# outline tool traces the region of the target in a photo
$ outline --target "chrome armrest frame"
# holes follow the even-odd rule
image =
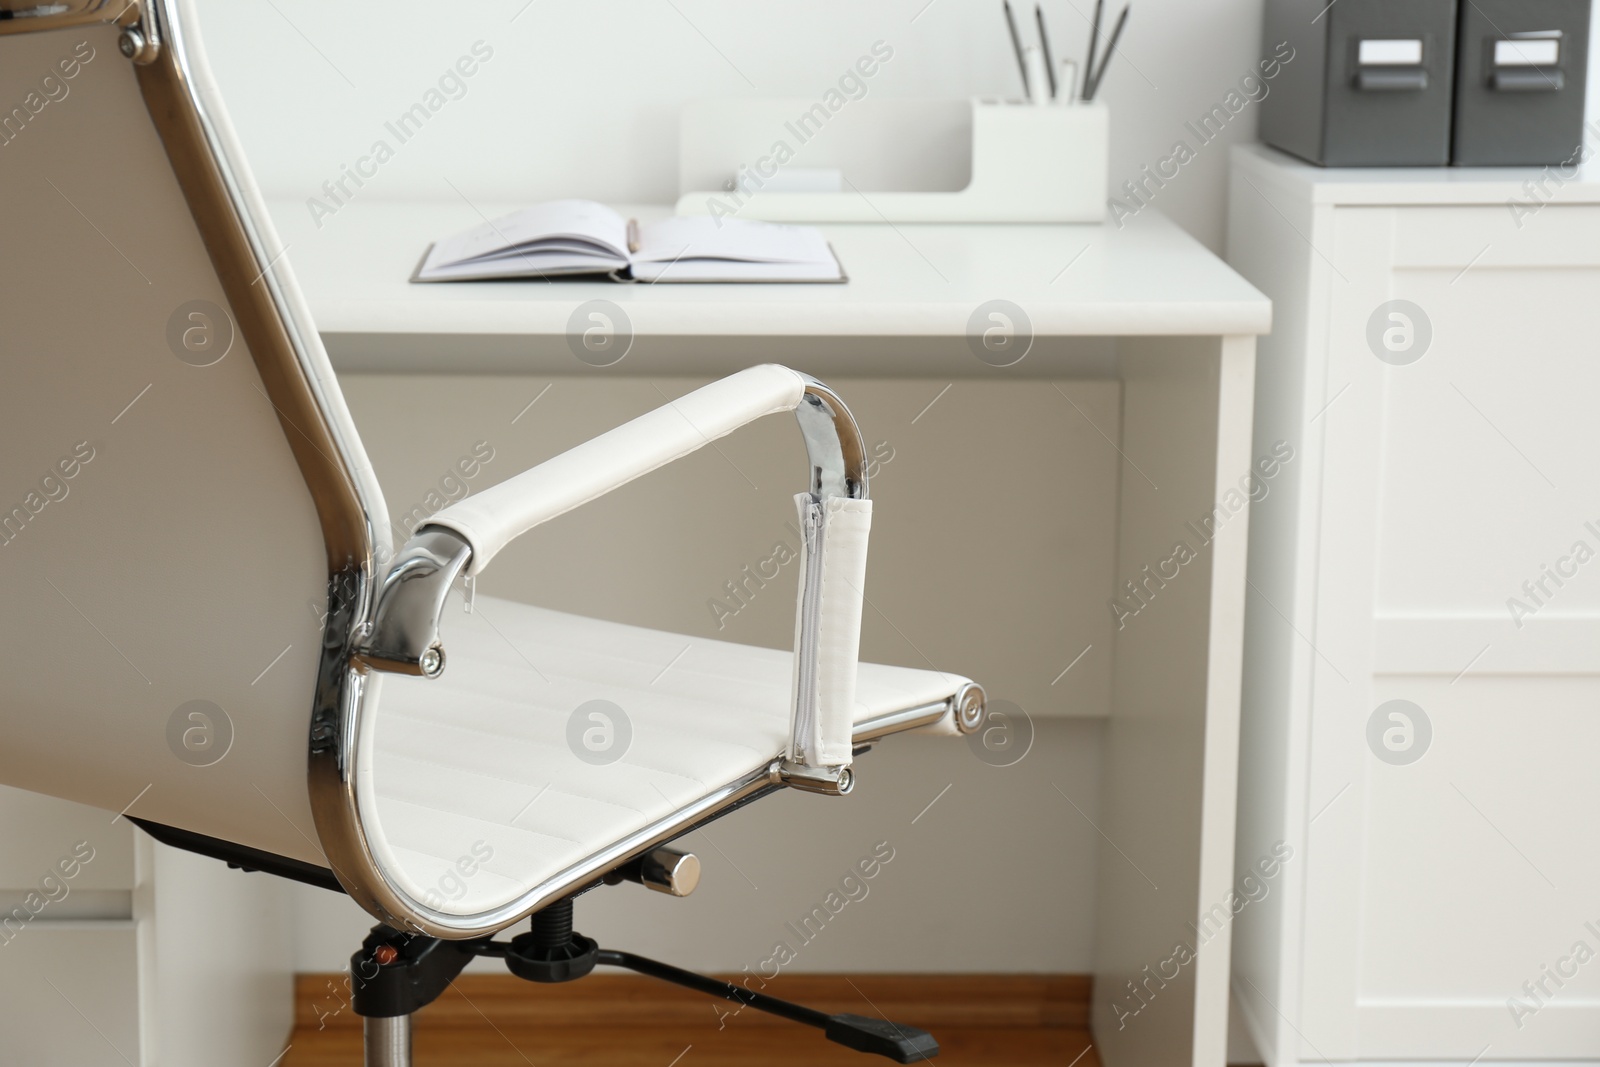
[[[440,628],[448,591],[470,562],[471,546],[453,531],[423,524],[399,551],[389,569],[377,583],[372,619],[352,652],[354,660],[374,669],[430,678],[442,675],[445,661]],[[864,443],[855,419],[838,395],[818,380],[805,375],[806,387],[795,413],[806,447],[810,466],[810,491],[819,497],[838,496],[865,500],[869,494]],[[795,768],[796,785],[826,792],[848,792],[849,775],[824,774],[819,784],[815,767],[803,775]]]
[[[471,546],[451,530],[425,526],[409,539],[376,586],[373,620],[362,635],[353,657],[373,669],[433,678],[442,674],[445,663],[439,628],[450,588],[471,560]]]
[[[805,443],[812,470],[810,491],[819,498],[838,497],[867,500],[869,494],[865,445],[858,424],[840,397],[826,385],[810,375],[802,375],[806,382],[805,392],[795,412]]]

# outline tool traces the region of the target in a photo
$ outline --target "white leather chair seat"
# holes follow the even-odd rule
[[[595,851],[599,841],[616,841],[768,763],[784,749],[788,735],[792,653],[696,638],[581,617],[481,596],[474,614],[451,612],[444,623],[447,669],[439,680],[384,678],[374,726],[372,793],[362,801],[380,863],[410,894],[452,914],[470,914],[497,907]],[[947,699],[968,679],[950,674],[862,663],[856,697],[856,721]],[[583,715],[569,737],[569,723],[582,704],[605,700],[622,710],[607,750],[603,732],[589,736],[600,751],[585,747],[582,734],[601,725]]]

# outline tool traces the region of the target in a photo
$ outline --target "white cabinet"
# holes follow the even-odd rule
[[[1600,185],[1549,172],[1317,170],[1260,147],[1235,151],[1230,201],[1229,260],[1275,302],[1275,331],[1260,344],[1255,447],[1286,440],[1297,455],[1252,512],[1236,867],[1241,871],[1281,840],[1294,850],[1278,884],[1234,920],[1233,992],[1265,1062],[1600,1059],[1600,851],[1593,834],[1600,807],[1600,462]]]
[[[283,1051],[292,1022],[292,969],[286,887],[269,875],[232,872],[222,863],[156,844],[115,814],[0,786],[0,826],[5,827],[0,856],[0,1001],[7,1009],[0,1061],[37,1067],[214,1067],[218,1064],[269,1064]]]
[[[110,1067],[151,1062],[142,1057],[139,998],[133,994],[139,986],[136,924],[128,920],[41,920],[0,949],[0,996],[5,999],[7,1019],[7,1062],[50,1067]]]

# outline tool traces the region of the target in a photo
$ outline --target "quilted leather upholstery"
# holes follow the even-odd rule
[[[781,755],[788,740],[792,653],[679,635],[570,615],[481,596],[474,614],[448,613],[443,630],[449,665],[440,680],[385,677],[374,720],[371,788],[362,796],[363,812],[380,864],[411,894],[453,914],[473,914],[500,905],[575,862]],[[948,698],[968,679],[938,672],[862,664],[855,699],[856,721]],[[598,706],[613,722],[609,748],[603,722],[578,709],[593,700],[608,701],[622,712]]]

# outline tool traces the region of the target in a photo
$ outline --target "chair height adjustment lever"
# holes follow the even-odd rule
[[[701,873],[701,864],[695,854],[663,846],[658,847],[615,870],[604,878],[606,884],[614,885],[624,881],[631,881],[657,892],[677,897],[687,897],[697,887]]]

